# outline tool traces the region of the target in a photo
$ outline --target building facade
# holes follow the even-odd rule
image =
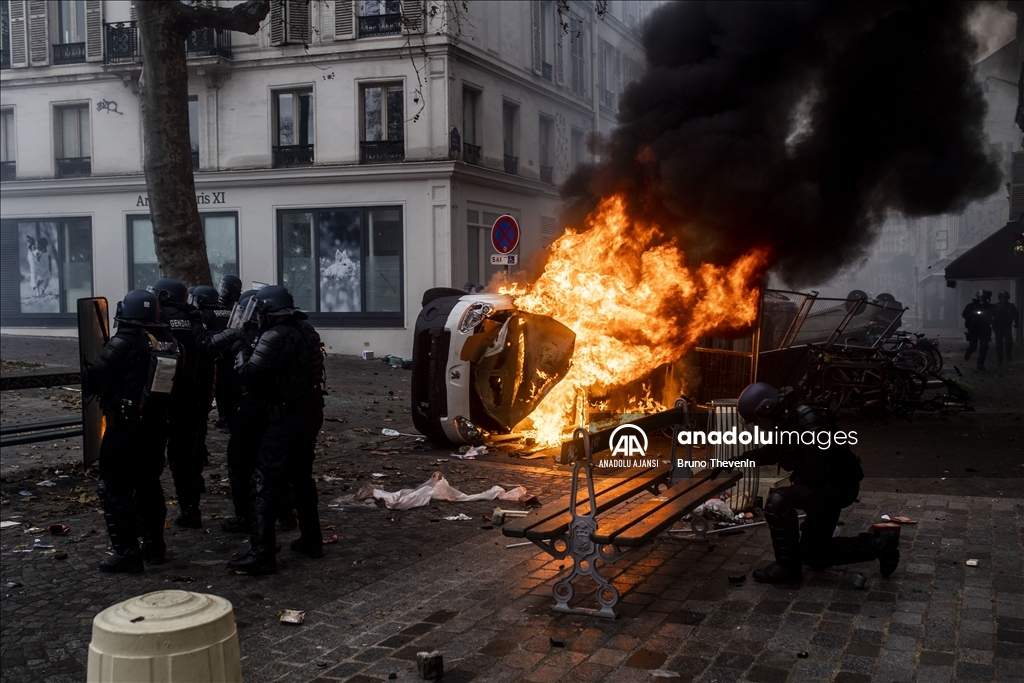
[[[619,94],[643,68],[638,29],[654,2],[530,2],[351,0],[272,0],[270,14],[257,36],[203,29],[192,33],[185,47],[189,56],[189,115],[196,188],[214,283],[224,274],[238,274],[244,282],[287,285],[320,330],[330,352],[411,354],[412,329],[423,292],[432,287],[490,283],[505,267],[491,264],[490,227],[502,213],[515,216],[522,230],[514,269],[539,257],[558,233],[559,186],[578,164],[588,161],[587,136],[612,129]],[[130,289],[144,287],[158,276],[143,167],[145,153],[139,102],[141,67],[133,4],[125,0],[4,0],[0,105],[2,166],[0,240],[0,324],[4,333],[75,335],[75,300],[100,295],[115,303]]]

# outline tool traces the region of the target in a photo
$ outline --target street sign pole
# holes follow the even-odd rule
[[[492,226],[491,233],[491,242],[497,254],[492,255],[491,263],[495,265],[504,265],[505,283],[509,281],[510,266],[516,264],[516,255],[512,253],[518,245],[520,236],[520,229],[515,218],[507,214],[498,217]]]

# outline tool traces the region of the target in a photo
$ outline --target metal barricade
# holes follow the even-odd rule
[[[709,458],[722,461],[731,461],[742,460],[744,454],[755,447],[752,443],[753,433],[746,428],[738,414],[737,399],[719,399],[711,401],[709,407],[708,432],[715,431],[724,435],[731,432],[735,428],[735,443],[708,444]],[[753,509],[759,491],[759,468],[755,466],[742,467],[743,477],[731,490],[730,507],[736,513]],[[740,434],[750,434],[750,441],[746,444],[741,443]]]

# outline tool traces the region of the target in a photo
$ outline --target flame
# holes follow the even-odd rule
[[[641,379],[659,367],[677,361],[708,334],[747,327],[757,318],[758,282],[767,265],[768,253],[756,248],[727,267],[706,263],[692,269],[685,264],[685,253],[656,226],[636,223],[627,218],[623,198],[616,196],[604,199],[587,219],[585,231],[568,231],[552,244],[550,257],[542,275],[532,283],[509,282],[499,290],[513,297],[519,310],[551,316],[576,332],[576,343],[572,369],[531,414],[534,435],[540,444],[556,444],[567,426],[581,423],[586,416],[585,403],[590,393],[605,394]],[[627,412],[651,412],[665,409],[649,395],[649,384],[645,394],[629,397]]]

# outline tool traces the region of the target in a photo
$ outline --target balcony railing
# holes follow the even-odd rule
[[[60,178],[80,176],[87,176],[91,174],[91,157],[80,157],[76,158],[56,158],[56,175]]]
[[[139,61],[140,57],[137,26],[136,21],[104,23],[105,33],[104,58],[104,64],[131,63]]]
[[[549,81],[552,81],[552,65],[546,62],[542,62],[542,78]]]
[[[467,164],[478,165],[480,164],[481,156],[481,147],[467,143],[463,143],[463,159]]]
[[[10,51],[9,47],[5,45],[0,50],[0,69],[7,69],[11,68],[11,60]]]
[[[541,165],[540,168],[540,178],[541,182],[549,184],[553,184],[553,167],[549,166]]]
[[[206,56],[220,56],[228,59],[232,58],[230,31],[205,27],[193,30],[186,42],[186,52],[189,57]]]
[[[199,170],[200,167],[199,162],[199,154],[198,150],[194,150],[191,152],[191,156],[192,166],[193,170]]]
[[[16,161],[4,161],[0,163],[0,181],[8,181],[16,179]]]
[[[518,157],[514,156],[504,155],[504,172],[511,174],[518,174]]]
[[[359,37],[365,37],[397,34],[401,32],[401,13],[391,13],[385,14],[365,16],[359,17]]]
[[[77,43],[53,44],[53,61],[55,65],[81,63],[86,61],[85,46],[85,42]]]
[[[314,161],[314,145],[292,145],[288,146],[277,146],[273,147],[273,165],[275,168],[284,167],[307,166],[312,165]],[[193,162],[197,167],[198,161],[196,154]]]
[[[360,162],[368,164],[373,163],[384,163],[404,160],[404,140],[385,140],[381,141],[360,141]]]

